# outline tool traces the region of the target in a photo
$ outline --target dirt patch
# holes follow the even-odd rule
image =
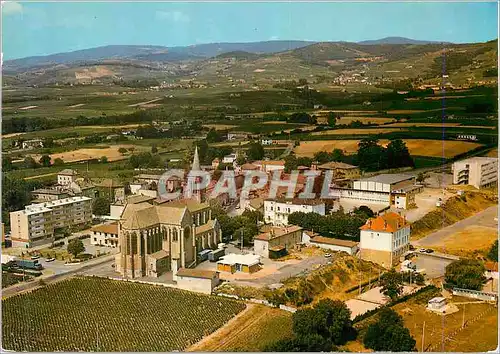
[[[98,78],[115,75],[114,74],[114,72],[107,67],[101,66],[94,66],[96,67],[89,68],[85,68],[80,71],[75,71],[75,77],[77,80],[81,80]]]
[[[28,110],[33,109],[39,107],[35,105],[33,105],[31,106],[21,107],[18,109],[23,110]]]
[[[337,129],[311,133],[311,135],[352,135],[375,134],[389,133],[396,131],[402,131],[402,129],[394,128],[368,128],[366,129]]]
[[[459,141],[416,139],[404,139],[411,155],[419,156],[442,157],[449,158],[470,151],[482,145],[477,143]],[[351,154],[357,151],[359,140],[320,140],[316,141],[303,141],[294,149],[297,156],[313,157],[315,153],[322,151],[332,151],[337,148],[342,150],[347,154]],[[379,140],[380,144],[386,145],[390,142],[387,140]]]
[[[117,151],[122,147],[127,149],[130,148],[135,148],[135,151],[147,150],[147,147],[144,147],[132,145],[115,145],[101,148],[87,148],[71,151],[60,153],[52,154],[51,157],[52,164],[56,158],[61,158],[65,162],[71,162],[84,161],[92,159],[100,159],[103,155],[107,157],[108,161],[116,161],[128,158],[128,155],[125,156]],[[33,158],[38,161],[42,155],[33,155]]]
[[[147,104],[150,104],[156,102],[160,100],[162,100],[162,98],[157,98],[152,100],[151,100],[138,103],[134,104],[127,105],[129,106],[127,107],[132,107],[143,106]]]
[[[80,107],[86,105],[82,103],[78,104],[75,104],[67,107],[70,108],[75,108]]]
[[[237,127],[236,125],[220,124],[207,124],[202,126],[211,129],[213,128],[214,129],[218,131],[221,130],[228,130]]]

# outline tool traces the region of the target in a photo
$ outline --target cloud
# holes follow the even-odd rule
[[[183,22],[185,23],[190,21],[190,17],[184,13],[180,11],[156,11],[156,18],[161,20],[165,20],[179,23]]]
[[[7,15],[22,14],[23,12],[23,7],[20,3],[12,1],[2,1],[2,14]]]

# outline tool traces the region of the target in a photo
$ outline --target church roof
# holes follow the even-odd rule
[[[215,225],[215,220],[209,220],[208,222],[204,224],[197,227],[196,228],[196,233],[197,235],[214,229]]]
[[[183,208],[187,207],[187,209],[191,212],[195,212],[209,207],[209,203],[205,202],[200,204],[197,200],[193,199],[180,199],[163,204],[161,205],[177,208]]]
[[[196,146],[193,160],[192,169],[190,170],[195,171],[199,171],[201,170],[200,165],[198,150],[198,147]]]

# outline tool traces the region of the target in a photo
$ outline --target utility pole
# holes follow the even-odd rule
[[[465,304],[463,305],[463,309],[462,324],[462,328],[464,328],[465,322]]]
[[[425,320],[423,323],[423,327],[422,338],[421,351],[424,352],[424,347],[425,331]]]

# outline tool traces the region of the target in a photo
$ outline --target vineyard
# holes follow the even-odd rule
[[[16,351],[164,351],[182,350],[198,341],[204,336],[213,332],[246,307],[244,304],[234,300],[205,295],[201,295],[171,288],[88,277],[79,277],[46,286],[33,292],[12,297],[2,301],[3,348]]]

